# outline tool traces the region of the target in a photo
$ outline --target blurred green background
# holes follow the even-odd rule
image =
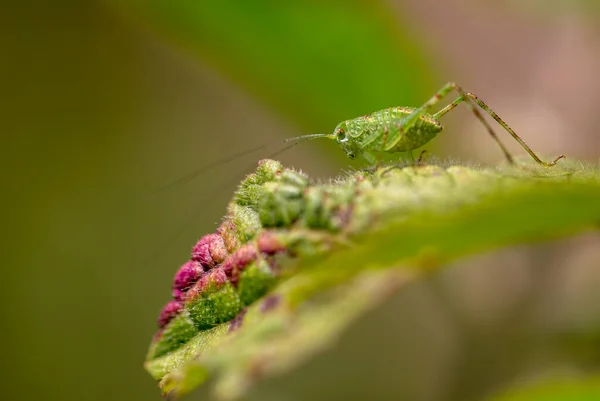
[[[331,130],[340,121],[393,105],[419,105],[450,79],[485,99],[538,152],[596,161],[600,158],[597,105],[600,100],[600,27],[596,2],[569,2],[448,0],[442,3],[432,0],[289,2],[261,1],[61,1],[49,2],[3,2],[0,17],[1,76],[0,119],[4,223],[2,358],[3,400],[160,400],[156,384],[141,367],[159,309],[169,298],[171,278],[197,238],[214,229],[237,182],[254,167],[257,159],[277,150],[286,137]],[[533,361],[546,361],[532,345],[530,313],[558,322],[569,321],[571,306],[597,317],[600,301],[589,283],[598,283],[597,234],[556,244],[508,251],[471,264],[486,266],[485,273],[463,267],[458,273],[416,286],[351,330],[338,347],[299,370],[296,375],[267,382],[248,396],[254,399],[401,399],[468,399],[487,392],[534,363],[522,356],[525,350],[533,352]],[[502,160],[499,151],[465,109],[445,118],[448,129],[429,148],[438,156],[493,163]],[[321,178],[333,177],[342,169],[360,167],[325,140],[304,143],[276,157]],[[262,144],[267,148],[201,174],[197,179],[156,190],[202,166]],[[544,273],[550,278],[541,284],[530,278],[534,271],[578,254],[576,273],[565,273],[558,265]],[[368,329],[379,324],[389,324],[385,337]],[[199,399],[206,395],[201,390],[189,398]],[[558,302],[548,288],[561,292]],[[483,365],[494,374],[480,373]],[[520,151],[501,134],[510,148]]]

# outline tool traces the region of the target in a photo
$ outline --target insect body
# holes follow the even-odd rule
[[[424,114],[415,119],[410,127],[402,123],[415,112],[416,108],[402,107],[392,107],[357,118],[342,122],[335,128],[333,136],[328,137],[335,139],[340,146],[346,153],[348,157],[353,158],[357,155],[370,156],[370,151],[384,151],[392,153],[399,152],[409,152],[424,145],[436,136],[443,128],[440,122],[430,115]]]
[[[488,113],[519,143],[538,164],[547,167],[554,166],[558,160],[565,156],[561,155],[551,162],[543,162],[516,133],[492,110],[474,94],[464,91],[454,83],[448,83],[422,106],[418,108],[404,107],[395,107],[386,109],[340,123],[331,134],[315,134],[289,139],[293,140],[304,140],[324,137],[335,140],[351,159],[361,154],[370,163],[375,163],[376,159],[371,152],[380,151],[393,153],[398,152],[408,152],[412,159],[412,151],[426,144],[438,134],[444,128],[438,119],[463,102],[467,105],[497,143],[510,163],[514,163],[512,156],[501,142],[491,127],[482,116],[476,106]],[[431,109],[442,99],[453,91],[458,92],[458,98],[437,112],[432,114]]]

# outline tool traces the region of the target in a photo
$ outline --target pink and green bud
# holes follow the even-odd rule
[[[152,359],[157,358],[179,348],[197,335],[199,331],[192,320],[191,320],[188,312],[184,308],[179,314],[170,320],[171,321],[162,328],[159,335],[155,336],[153,344],[151,348],[150,353]]]
[[[223,238],[218,234],[216,234],[215,240],[209,244],[209,251],[212,258],[214,264],[217,265],[224,261],[228,254]]]
[[[175,301],[169,301],[163,308],[159,315],[158,324],[159,328],[163,328],[183,309],[183,305],[179,302]]]
[[[234,222],[227,218],[221,224],[217,229],[217,233],[222,237],[225,247],[228,253],[233,253],[235,249],[239,248],[239,241],[237,235],[237,228]]]
[[[175,301],[184,301],[186,297],[186,291],[181,290],[174,288],[173,287],[172,294],[172,295]]]
[[[218,268],[213,269],[204,276],[200,281],[200,285],[203,290],[217,288],[217,289],[221,287],[228,282],[227,276],[223,268],[218,267]]]
[[[194,247],[192,253],[192,260],[199,262],[203,266],[208,269],[213,267],[223,261],[227,255],[227,251],[222,237],[218,234],[207,234],[199,240]]]
[[[213,327],[219,324],[227,322],[234,318],[242,309],[242,304],[236,290],[228,280],[226,275],[222,267],[218,267],[213,269],[200,279],[198,283],[188,291],[187,306],[190,316],[196,327],[201,330]]]
[[[283,252],[287,249],[279,239],[276,234],[271,231],[263,231],[259,236],[257,240],[257,245],[259,252],[265,255],[272,255]]]
[[[239,248],[236,252],[229,256],[223,264],[222,268],[233,284],[236,285],[239,278],[239,273],[248,265],[257,259],[258,255],[257,251],[254,245],[250,244],[246,244]]]
[[[202,265],[199,262],[191,260],[182,265],[175,275],[173,285],[173,294],[176,299],[178,299],[178,295],[181,296],[181,293],[192,287],[200,278],[204,274],[204,270]]]
[[[188,303],[192,302],[203,295],[221,287],[228,282],[227,275],[222,267],[218,267],[211,270],[202,276],[198,282],[191,288],[187,291],[185,299]]]

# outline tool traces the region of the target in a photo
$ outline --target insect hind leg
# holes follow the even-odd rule
[[[483,117],[469,96],[460,87],[456,86],[455,88],[460,96],[451,103],[433,115],[434,119],[438,119],[453,109],[461,103],[465,102],[467,106],[472,111],[475,116],[485,128],[501,149],[506,158],[510,164],[514,164],[514,159],[508,150],[501,141],[488,122]]]
[[[486,104],[474,94],[470,92],[463,92],[462,96],[468,99],[472,109],[491,134],[501,146],[505,154],[509,158],[509,154],[489,126],[475,107],[472,102],[476,104],[485,111],[499,124],[511,135],[532,158],[539,164],[545,167],[550,167],[555,165],[561,159],[565,157],[564,155],[560,155],[551,162],[545,162],[541,160],[515,131],[507,124]],[[512,163],[512,157],[508,160]]]
[[[511,127],[507,124],[486,104],[474,94],[470,92],[466,92],[455,83],[449,83],[443,88],[422,107],[428,110],[452,90],[456,90],[460,96],[457,99],[433,115],[433,117],[437,119],[453,109],[460,103],[465,102],[470,109],[499,146],[510,164],[514,164],[514,159],[510,153],[500,140],[492,128],[475,106],[477,105],[486,112],[511,135],[532,158],[539,164],[546,167],[554,166],[558,160],[564,158],[564,154],[559,156],[551,162],[545,162],[541,160]]]
[[[513,164],[514,160],[512,156],[501,142],[496,134],[475,106],[475,104],[486,112],[511,135],[532,158],[539,164],[546,167],[554,166],[558,160],[564,158],[563,154],[559,156],[551,162],[543,162],[520,137],[492,110],[481,100],[477,96],[470,92],[466,92],[454,82],[449,82],[443,87],[432,97],[420,107],[416,109],[402,121],[400,133],[386,145],[386,150],[392,149],[410,127],[416,123],[421,116],[430,111],[432,107],[445,97],[452,91],[457,91],[459,95],[457,99],[433,115],[434,118],[439,118],[456,107],[460,103],[465,102],[499,146],[510,163]]]

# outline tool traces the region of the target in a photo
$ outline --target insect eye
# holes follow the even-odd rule
[[[344,131],[340,130],[337,133],[337,139],[341,141],[341,140],[345,139],[346,135],[345,135]]]

